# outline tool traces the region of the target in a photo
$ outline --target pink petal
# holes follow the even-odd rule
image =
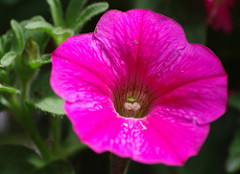
[[[208,133],[209,127],[208,125],[201,126],[183,119],[173,119],[165,117],[165,115],[160,115],[156,112],[144,119],[124,118],[116,115],[112,108],[111,103],[107,98],[101,97],[96,99],[93,95],[84,101],[74,102],[75,103],[66,102],[65,107],[66,112],[74,127],[74,130],[79,137],[81,141],[91,147],[95,152],[100,153],[108,151],[125,158],[130,158],[136,161],[148,164],[159,163],[163,163],[169,165],[183,165],[188,158],[197,154]],[[94,100],[90,101],[92,97]]]
[[[113,95],[110,90],[113,86],[118,85],[116,80],[121,76],[121,73],[115,71],[114,67],[109,61],[98,42],[92,38],[92,34],[86,34],[68,38],[65,42],[58,47],[52,54],[52,70],[50,82],[53,90],[63,98],[69,101],[79,100],[77,99],[84,97],[84,92],[87,91],[104,93],[110,97]]]
[[[165,110],[167,109],[177,114],[181,117],[197,118],[197,122],[200,124],[208,123],[215,120],[225,112],[227,99],[227,76],[218,58],[207,48],[201,45],[194,44],[192,45],[188,45],[184,50],[176,52],[175,55],[171,56],[163,62],[155,63],[152,66],[152,71],[147,74],[145,79],[151,84],[154,89],[153,96],[157,99],[153,105],[158,105]]]
[[[155,13],[149,10],[141,10],[137,9],[124,12],[115,10],[111,10],[104,14],[97,24],[94,34],[104,45],[109,54],[112,58],[117,60],[122,63],[128,72],[128,76],[132,79],[135,75],[136,70],[139,77],[144,76],[145,72],[148,71],[148,65],[152,62],[158,63],[160,58],[161,59],[167,58],[169,54],[173,54],[177,50],[183,48],[187,44],[186,39],[183,30],[180,25],[171,19],[167,17],[160,14]]]
[[[117,113],[116,113],[113,105],[111,100],[106,96],[102,94],[99,94],[90,92],[86,92],[83,99],[81,100],[80,100],[72,102],[66,101],[64,106],[67,116],[71,121],[73,125],[75,133],[79,136],[82,141],[84,141],[89,135],[94,133],[98,131],[98,129],[107,124],[111,124],[113,121],[117,119]]]

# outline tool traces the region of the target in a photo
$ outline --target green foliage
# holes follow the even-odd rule
[[[14,88],[1,85],[0,86],[0,93],[4,92],[12,94],[20,93],[20,91],[19,90]]]
[[[66,161],[62,161],[58,160],[60,161],[54,161],[43,168],[40,169],[34,172],[33,174],[74,174],[74,171],[71,165]]]
[[[1,174],[30,174],[35,170],[35,166],[31,163],[31,160],[35,158],[39,158],[37,154],[32,150],[26,147],[18,145],[1,145],[0,148],[0,168]]]
[[[109,6],[108,3],[104,2],[98,2],[100,3],[95,3],[88,6],[84,9],[76,20],[77,23],[76,24],[74,27],[74,31],[76,34],[78,30],[89,20],[93,17],[107,10]]]
[[[57,96],[52,90],[49,83],[50,72],[49,71],[43,72],[45,71],[41,71],[40,73],[34,81],[32,85],[31,91],[30,94],[32,103],[38,108],[44,111],[58,115],[64,115],[65,113],[63,109],[63,106],[64,100]]]
[[[17,21],[13,20],[11,20],[11,26],[15,37],[16,45],[16,52],[17,50],[20,54],[23,51],[25,43],[25,40],[23,31],[22,27]]]
[[[235,94],[234,94],[229,98],[228,102],[229,106],[230,106],[236,109],[240,112],[240,92],[239,92]]]
[[[86,4],[87,0],[70,0],[70,1],[67,8],[66,15],[66,26],[69,28],[73,28],[76,22],[76,20],[80,15],[84,5]]]
[[[59,0],[47,0],[47,2],[49,5],[52,17],[54,24],[56,27],[60,27],[64,25],[63,19],[63,15],[62,8],[61,4]]]
[[[4,66],[9,66],[14,60],[17,56],[17,53],[13,51],[11,51],[7,53],[2,57],[1,61],[1,65]]]
[[[231,144],[229,150],[229,156],[227,160],[226,167],[227,171],[233,173],[231,172],[236,172],[240,170],[240,130],[238,130],[235,134],[235,136],[232,143]]]

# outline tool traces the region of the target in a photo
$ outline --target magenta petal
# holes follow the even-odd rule
[[[118,85],[113,79],[118,79],[119,77],[118,73],[113,68],[104,52],[101,49],[101,47],[98,42],[92,39],[92,34],[86,34],[68,38],[65,42],[58,47],[52,54],[52,70],[50,82],[52,87],[55,92],[68,101],[72,101],[77,100],[82,97],[84,97],[84,91],[100,92],[106,95],[111,96],[110,87],[113,88],[113,86]]]
[[[189,122],[185,120],[170,119],[154,114],[144,119],[125,118],[116,115],[107,99],[103,97],[95,100],[93,105],[90,100],[83,103],[82,101],[73,103],[66,102],[65,107],[66,112],[69,118],[72,122],[76,133],[80,138],[83,143],[85,143],[95,151],[95,152],[100,153],[107,151],[113,152],[121,157],[130,158],[136,161],[149,164],[158,163],[163,163],[169,165],[183,165],[188,158],[197,154],[208,133],[209,127],[208,125],[200,126],[193,122]]]
[[[130,78],[137,71],[139,77],[144,76],[145,71],[147,71],[149,64],[155,62],[157,63],[162,60],[166,58],[177,50],[185,47],[187,42],[183,30],[179,24],[171,19],[167,17],[153,12],[149,10],[141,10],[137,9],[135,10],[131,10],[126,12],[122,12],[117,10],[111,10],[104,14],[97,24],[94,34],[104,45],[109,54],[113,59],[117,60],[123,64],[127,68]]]
[[[150,82],[155,90],[156,100],[153,105],[156,105],[164,111],[173,112],[177,116],[192,119],[197,119],[198,124],[205,124],[214,121],[224,113],[226,109],[227,95],[227,76],[219,60],[213,53],[204,46],[195,44],[193,45],[189,44],[183,51],[179,51],[176,57],[164,62],[168,65],[157,64],[153,66],[154,68],[147,74],[149,80],[154,79]]]
[[[52,55],[52,72],[50,82],[53,89],[56,93],[66,100],[64,107],[67,115],[73,124],[74,130],[82,142],[86,144],[98,153],[109,151],[121,157],[130,158],[136,161],[148,164],[159,163],[170,165],[183,165],[188,158],[197,154],[209,131],[209,123],[215,120],[225,112],[227,99],[227,75],[217,57],[206,47],[196,44],[189,44],[186,40],[183,30],[180,25],[168,17],[146,10],[129,10],[125,13],[114,10],[105,13],[98,23],[94,33],[87,34],[71,37],[58,47]]]

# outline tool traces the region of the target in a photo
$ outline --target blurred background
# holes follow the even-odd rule
[[[211,130],[209,135],[199,154],[195,157],[190,158],[184,167],[170,167],[162,165],[145,165],[134,162],[131,162],[128,174],[144,174],[148,173],[155,174],[211,174],[215,173],[219,174],[236,173],[240,173],[240,80],[240,1],[236,0],[235,6],[229,10],[232,15],[233,25],[233,29],[229,34],[221,30],[213,30],[211,26],[207,26],[206,21],[206,11],[203,0],[120,0],[107,0],[111,9],[116,9],[124,11],[134,8],[147,8],[170,17],[177,21],[183,26],[189,42],[203,44],[210,48],[221,60],[228,74],[229,94],[229,99],[228,108],[224,116],[211,124]],[[13,19],[20,21],[31,18],[33,16],[40,15],[44,17],[47,21],[52,23],[50,11],[48,6],[45,0],[0,0],[0,35],[4,34],[10,27],[10,20]],[[69,158],[77,174],[92,174],[101,173],[106,174],[109,170],[109,153],[99,155],[87,148],[81,152],[77,152]],[[28,145],[28,138],[24,135],[23,130],[16,121],[3,112],[0,112],[0,144],[7,143],[21,142]],[[47,134],[48,120],[48,114],[36,110],[36,119],[35,121],[43,135]],[[80,33],[92,32],[97,22],[101,15],[98,15],[86,24]],[[69,121],[63,116],[63,133],[70,125]],[[62,0],[63,7],[65,10],[69,0]],[[97,1],[89,0],[88,4]]]

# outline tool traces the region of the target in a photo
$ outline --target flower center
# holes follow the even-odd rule
[[[141,118],[143,117],[149,112],[152,101],[150,98],[150,89],[147,87],[140,86],[134,85],[129,85],[115,91],[114,94],[114,105],[116,110],[121,116],[128,117]]]

